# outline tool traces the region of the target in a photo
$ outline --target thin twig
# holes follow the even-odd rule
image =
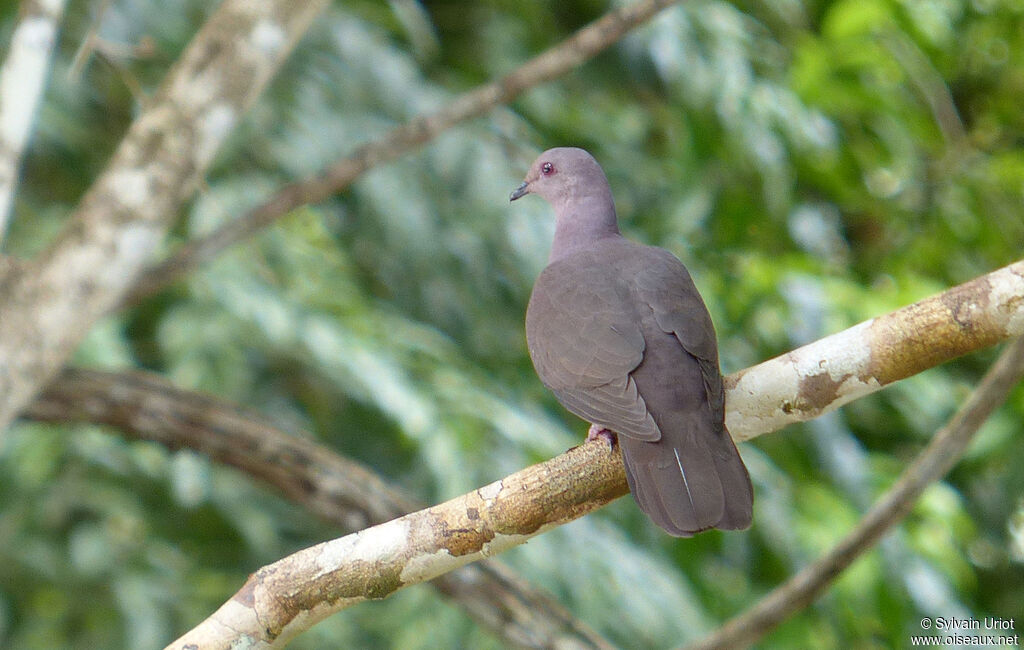
[[[883,534],[905,517],[928,485],[945,475],[956,463],[982,424],[1003,401],[1024,374],[1024,337],[1010,343],[960,410],[937,434],[901,476],[897,482],[867,513],[852,532],[824,556],[795,575],[743,614],[731,620],[706,639],[688,646],[688,650],[732,649],[750,646],[790,616],[805,607],[822,593],[853,561],[876,544]]]
[[[904,70],[911,81],[928,105],[934,120],[948,146],[958,148],[966,144],[968,139],[966,131],[949,88],[940,73],[912,39],[904,33],[884,33],[879,36],[882,43]]]
[[[131,305],[163,288],[210,260],[225,249],[257,232],[298,207],[322,201],[346,188],[363,173],[433,139],[455,125],[483,114],[495,107],[507,103],[526,90],[562,75],[618,41],[628,32],[679,0],[643,0],[610,12],[581,29],[572,36],[532,59],[501,79],[487,83],[460,95],[439,111],[418,117],[392,130],[379,139],[359,147],[350,155],[311,178],[284,186],[268,200],[239,218],[226,223],[207,235],[185,244],[168,258],[145,271],[120,306]]]
[[[99,31],[103,18],[111,3],[111,0],[100,0],[92,9],[93,14],[89,28],[83,38],[75,54],[69,67],[68,78],[74,81],[78,81],[87,63],[93,54],[100,39]]]

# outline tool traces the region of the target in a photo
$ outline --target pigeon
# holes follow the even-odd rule
[[[620,233],[609,183],[598,162],[584,149],[563,147],[543,152],[532,165],[523,183],[510,194],[511,202],[531,193],[546,199],[556,212],[556,229],[548,263],[534,285],[526,313],[526,334],[530,357],[539,377],[567,410],[592,423],[587,440],[602,438],[620,445],[629,487],[640,509],[671,536],[688,537],[709,529],[745,529],[751,524],[753,495],[750,478],[724,422],[724,393],[714,327],[706,307],[684,265],[667,250],[630,241]]]

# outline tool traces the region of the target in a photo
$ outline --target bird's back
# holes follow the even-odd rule
[[[665,250],[640,245],[618,237],[605,239],[548,266],[537,280],[527,313],[527,336],[534,364],[541,379],[571,412],[619,434],[630,487],[639,506],[658,524],[672,534],[684,536],[709,528],[746,528],[751,520],[752,494],[749,477],[724,423],[724,403],[714,332],[710,317],[684,266]],[[634,391],[641,412],[622,413],[630,405],[630,391]]]

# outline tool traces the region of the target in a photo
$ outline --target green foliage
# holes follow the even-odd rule
[[[1021,256],[1024,188],[1024,14],[1014,2],[772,1],[762,3],[697,0],[671,9],[580,69],[363,176],[352,188],[324,204],[303,208],[156,297],[100,323],[76,355],[82,365],[155,369],[178,383],[246,404],[287,429],[304,429],[429,503],[454,496],[575,445],[586,426],[564,412],[537,382],[526,354],[521,320],[532,281],[545,262],[553,224],[542,201],[505,202],[536,151],[559,144],[585,145],[602,162],[612,183],[624,229],[633,237],[669,248],[691,267],[718,326],[724,370],[734,371],[1010,262]],[[192,454],[121,439],[116,431],[20,423],[0,443],[0,645],[21,648],[159,647],[215,609],[256,567],[338,533],[241,475]],[[850,528],[968,393],[993,355],[984,353],[923,374],[828,417],[742,445],[757,492],[752,530],[672,541],[653,528],[627,499],[510,552],[505,559],[615,643],[628,647],[669,647],[705,634],[826,550]],[[363,2],[333,7],[316,24],[219,157],[168,246],[200,235],[422,111],[436,109],[456,93],[502,74],[608,9],[607,3]],[[822,601],[781,626],[764,647],[904,646],[923,616],[1019,616],[1024,596],[1024,445],[1020,444],[1024,398],[1018,390],[946,483],[930,488],[905,524],[842,577]],[[150,94],[208,13],[207,3],[121,0],[103,13],[98,34],[109,43],[135,44],[150,36],[157,47],[151,58],[92,58],[79,76],[69,76],[71,60],[95,18],[86,3],[72,3],[26,164],[6,253],[29,256],[46,246],[109,156],[140,105],[126,78]],[[294,647],[501,647],[501,642],[425,586],[336,615],[294,642]],[[18,12],[5,4],[0,26],[8,34]]]

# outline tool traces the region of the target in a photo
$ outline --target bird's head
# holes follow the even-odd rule
[[[597,190],[607,192],[607,181],[601,168],[595,159],[585,150],[571,147],[561,147],[547,150],[534,161],[524,179],[523,183],[510,194],[510,202],[532,193],[543,197],[557,209],[568,202],[583,198],[583,194]]]

